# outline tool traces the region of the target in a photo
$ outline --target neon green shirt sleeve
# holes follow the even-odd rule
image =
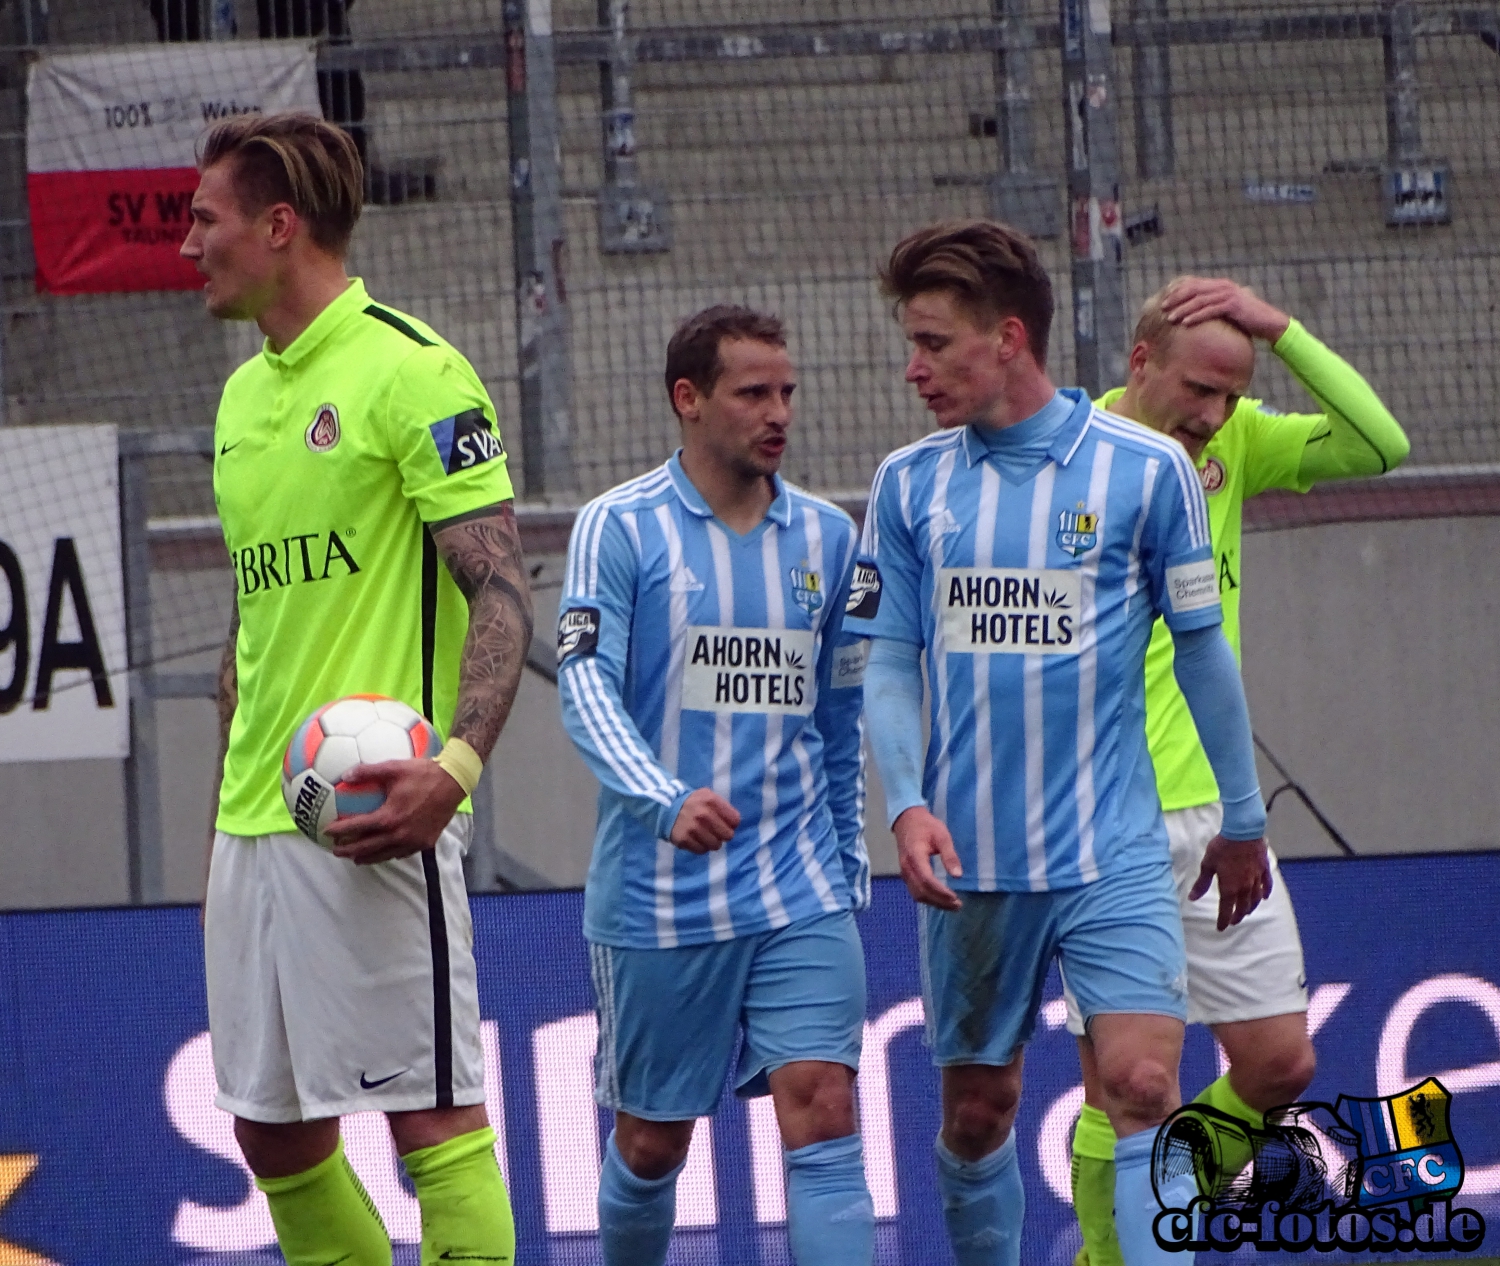
[[[1399,424],[1366,381],[1350,364],[1309,333],[1295,318],[1272,349],[1320,406],[1322,415],[1311,415],[1315,423],[1305,442],[1294,481],[1247,484],[1247,497],[1274,486],[1304,491],[1325,480],[1377,476],[1397,467],[1409,454],[1410,442]]]
[[[395,376],[387,401],[386,424],[391,451],[399,467],[403,489],[424,522],[434,523],[513,498],[505,451],[492,403],[471,365],[453,348],[440,344],[418,348],[405,359]]]

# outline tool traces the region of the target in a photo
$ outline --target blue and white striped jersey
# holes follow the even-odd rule
[[[923,797],[951,832],[964,872],[951,885],[968,890],[1038,891],[1076,886],[1166,853],[1166,838],[1145,736],[1144,657],[1158,611],[1175,631],[1211,626],[1221,621],[1204,495],[1191,462],[1177,442],[1095,408],[1081,391],[1067,390],[1074,407],[1036,468],[1019,484],[1006,479],[970,427],[940,432],[889,455],[874,478],[847,628],[862,635],[902,640],[925,648],[931,726],[923,779]]]
[[[760,526],[743,538],[717,520],[674,456],[666,464],[589,502],[574,525],[559,617],[559,685],[565,726],[601,784],[598,825],[586,889],[585,934],[591,942],[624,947],[668,947],[729,939],[869,902],[869,869],[863,834],[862,677],[867,643],[841,632],[857,546],[856,525],[841,509],[778,480],[770,512]],[[706,786],[740,810],[740,827],[723,849],[700,856],[673,846],[666,838],[688,793]]]

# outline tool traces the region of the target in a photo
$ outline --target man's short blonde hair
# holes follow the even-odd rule
[[[1164,309],[1164,297],[1173,287],[1187,278],[1180,276],[1172,279],[1146,300],[1141,308],[1132,338],[1132,347],[1143,343],[1147,345],[1151,359],[1160,364],[1168,354],[1172,340],[1178,328],[1167,316]]]
[[[214,126],[202,141],[198,161],[200,172],[227,159],[234,159],[233,184],[242,212],[253,217],[270,205],[286,202],[307,225],[312,239],[321,249],[343,257],[363,206],[364,173],[356,146],[348,133],[306,112],[237,115]]]

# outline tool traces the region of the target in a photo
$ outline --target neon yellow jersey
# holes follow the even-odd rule
[[[1241,544],[1244,499],[1274,487],[1304,491],[1311,485],[1299,480],[1299,469],[1308,440],[1325,420],[1323,415],[1283,415],[1262,411],[1260,400],[1242,399],[1227,423],[1210,442],[1197,465],[1207,501],[1225,633],[1238,659],[1240,655]],[[1147,735],[1163,810],[1168,811],[1210,803],[1219,798],[1217,782],[1201,745],[1190,711],[1173,675],[1173,640],[1163,621],[1156,620],[1146,659]],[[1107,410],[1123,393],[1123,388],[1108,392],[1097,402]]]
[[[240,628],[236,647],[239,698],[226,757],[217,827],[231,835],[254,836],[294,830],[279,789],[282,754],[298,724],[317,707],[343,695],[373,692],[402,700],[429,718],[446,738],[455,706],[461,650],[467,630],[467,603],[440,561],[426,525],[508,500],[513,494],[493,404],[468,361],[422,322],[373,303],[357,278],[280,356],[267,348],[229,377],[215,427],[214,495],[236,577]]]

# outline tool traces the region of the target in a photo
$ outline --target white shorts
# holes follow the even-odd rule
[[[1182,918],[1187,959],[1188,991],[1188,1022],[1213,1025],[1306,1011],[1308,1005],[1303,955],[1295,914],[1273,850],[1269,852],[1273,881],[1273,893],[1239,924],[1219,932],[1217,880],[1197,902],[1187,897],[1199,874],[1207,846],[1219,832],[1223,807],[1217,802],[1164,813]],[[1076,1003],[1064,980],[1068,1031],[1078,1037],[1085,1032]]]
[[[294,833],[252,838],[216,834],[206,898],[205,935],[209,1017],[220,1107],[239,1117],[270,1124],[319,1119],[367,1110],[404,1111],[484,1103],[483,1064],[471,918],[462,869],[473,822],[468,815],[455,815],[432,851],[360,868]]]

